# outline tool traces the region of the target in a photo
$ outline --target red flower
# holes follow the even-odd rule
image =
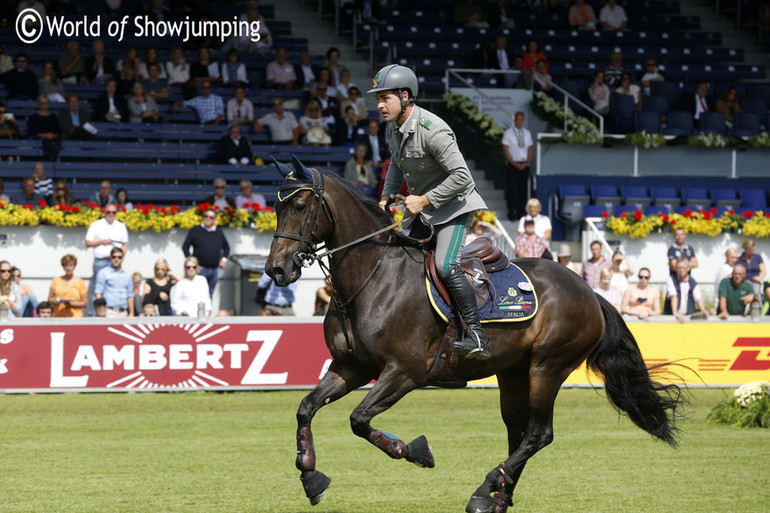
[[[608,211],[604,211],[601,215],[602,218],[607,218],[609,215]]]
[[[263,210],[267,211],[268,212],[272,212],[274,211],[273,208],[265,206]]]
[[[727,211],[727,214],[731,216],[735,214],[735,211],[732,209],[731,209]]]
[[[712,213],[709,211],[704,211],[703,214],[703,219],[706,220],[710,220],[712,217]]]
[[[217,205],[213,205],[215,206],[211,207],[214,211],[217,211],[221,208]]]
[[[89,205],[90,208],[94,209],[99,208],[99,205],[94,202],[91,202]]]
[[[34,209],[33,205],[29,204],[25,204],[23,208],[30,210],[32,210]]]
[[[150,211],[150,205],[146,205],[143,209],[142,211],[144,215],[148,215]]]
[[[668,222],[669,221],[669,217],[670,216],[663,214],[662,218],[664,222]],[[673,222],[672,223],[673,225]]]
[[[73,206],[75,207],[71,207],[71,211],[75,213],[79,213],[80,212],[80,208],[77,206]]]
[[[643,215],[641,210],[639,209],[637,209],[634,213],[634,220],[638,222],[639,221],[641,220]]]
[[[751,211],[746,211],[741,214],[741,215],[745,221],[753,217],[754,213]]]
[[[627,217],[627,212],[622,212],[619,217],[623,219],[626,219]]]
[[[170,209],[171,213],[175,213],[180,211],[181,209],[177,206],[173,205],[175,206],[171,206]]]
[[[685,209],[682,214],[684,217],[691,218],[693,213],[691,209]]]
[[[203,212],[205,212],[207,204],[206,203],[205,203],[198,204],[198,208],[197,206],[198,211]]]
[[[39,199],[38,202],[37,201],[39,207],[44,208],[48,206],[47,202],[45,200],[41,199]]]
[[[671,220],[670,223],[671,226],[674,226],[676,224],[676,220]]]
[[[714,214],[714,215],[718,213],[718,208],[716,207],[712,207],[711,209],[711,213]]]

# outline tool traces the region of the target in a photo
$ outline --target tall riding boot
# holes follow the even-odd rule
[[[451,344],[453,351],[467,359],[486,359],[490,357],[490,353],[487,339],[481,327],[475,295],[472,287],[459,265],[451,266],[449,271],[444,278],[444,282],[451,296],[456,312],[465,324],[466,329],[460,338]]]

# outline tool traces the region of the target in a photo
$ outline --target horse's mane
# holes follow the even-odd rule
[[[322,171],[326,179],[331,179],[342,188],[358,203],[362,206],[364,211],[368,214],[377,225],[381,227],[385,227],[393,222],[393,218],[389,213],[385,212],[379,207],[378,203],[371,199],[364,196],[356,186],[334,172],[328,171]]]

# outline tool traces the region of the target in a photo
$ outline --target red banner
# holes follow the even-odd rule
[[[290,323],[249,324],[205,323],[174,324],[44,325],[41,321],[34,325],[0,326],[0,389],[8,392],[28,390],[92,390],[115,391],[155,389],[214,389],[311,387],[317,384],[331,360],[323,339],[322,323],[318,322]]]

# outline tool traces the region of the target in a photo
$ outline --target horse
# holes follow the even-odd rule
[[[423,435],[408,444],[391,434],[372,427],[371,420],[414,389],[437,384],[428,377],[447,325],[430,307],[425,285],[424,250],[392,233],[392,217],[334,173],[309,168],[293,156],[294,169],[275,162],[284,177],[276,202],[277,226],[264,271],[281,287],[300,279],[303,266],[326,255],[333,286],[333,299],[324,320],[323,331],[333,361],[319,383],[302,399],[297,412],[297,466],[306,496],[314,506],[322,499],[331,479],[317,469],[311,422],[321,407],[364,385],[377,380],[350,416],[351,431],[395,459],[403,459],[423,467],[434,467],[433,451]],[[675,423],[685,398],[678,384],[661,384],[653,380],[660,367],[646,367],[635,339],[614,307],[592,291],[576,273],[552,261],[528,258],[514,261],[530,278],[539,296],[538,312],[533,318],[521,322],[484,324],[492,356],[487,360],[459,360],[453,370],[460,379],[473,380],[495,375],[499,386],[501,413],[507,429],[508,451],[507,459],[488,473],[479,487],[473,492],[466,508],[467,513],[502,513],[511,505],[514,490],[527,460],[553,440],[553,404],[563,382],[582,362],[603,379],[609,401],[644,431],[676,447],[679,432]]]

